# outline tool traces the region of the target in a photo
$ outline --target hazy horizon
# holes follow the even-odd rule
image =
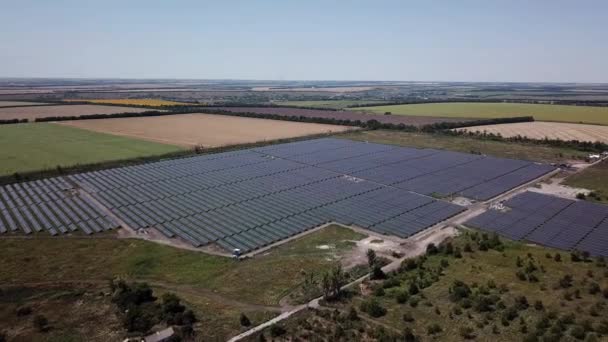
[[[397,1],[339,1],[328,3],[316,0],[307,2],[241,1],[210,2],[202,1],[110,1],[87,3],[80,1],[44,1],[27,0],[4,4],[0,17],[0,42],[4,50],[0,57],[0,78],[159,79],[277,81],[497,82],[515,83],[608,83],[608,69],[604,60],[608,54],[608,45],[603,43],[608,32],[608,3],[599,0],[571,1],[513,1],[500,3],[475,0],[457,2],[435,1],[416,3]]]

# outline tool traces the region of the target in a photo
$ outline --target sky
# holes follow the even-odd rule
[[[197,0],[100,0],[96,1],[0,0],[0,77],[137,78],[308,80],[468,81],[493,82],[608,82],[608,0],[446,0],[402,1],[234,0],[211,1]]]

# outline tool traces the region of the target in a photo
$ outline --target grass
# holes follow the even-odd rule
[[[0,255],[4,256],[0,282],[13,284],[78,280],[103,281],[118,276],[130,279],[166,285],[177,285],[210,290],[222,295],[255,304],[268,305],[277,304],[281,297],[302,281],[301,272],[319,272],[332,266],[336,261],[335,256],[353,245],[345,240],[360,240],[364,236],[341,226],[332,226],[269,250],[264,254],[243,261],[175,248],[140,240],[94,239],[0,239]],[[335,243],[336,249],[324,250],[316,248],[319,244]]]
[[[333,318],[326,314],[320,314],[323,324],[308,322],[309,330],[306,323],[294,324],[285,323],[292,328],[285,336],[296,334],[308,334],[310,340],[321,340],[339,330],[351,340],[358,339],[353,334],[379,335],[378,329],[401,334],[407,326],[424,340],[453,341],[463,341],[462,327],[470,327],[477,341],[522,341],[533,332],[546,337],[558,330],[557,318],[550,318],[550,327],[544,331],[537,328],[538,322],[550,312],[555,312],[558,318],[573,314],[574,324],[565,324],[561,334],[569,335],[575,326],[588,324],[599,334],[601,324],[606,324],[603,334],[608,334],[608,323],[605,319],[608,299],[603,293],[590,293],[591,283],[597,283],[602,290],[608,288],[608,269],[605,263],[571,261],[569,253],[510,241],[503,241],[504,249],[483,251],[479,249],[480,234],[476,233],[467,233],[452,240],[453,246],[463,249],[466,244],[472,245],[472,252],[462,252],[462,259],[443,252],[428,256],[422,266],[408,271],[404,269],[391,276],[393,284],[387,287],[388,282],[378,281],[367,283],[373,289],[384,287],[384,294],[363,294],[357,289],[353,289],[353,296],[340,302],[328,304],[344,312],[339,317]],[[463,300],[452,300],[450,289],[457,280],[465,282],[471,290],[470,300],[474,306],[467,308]],[[386,314],[374,318],[359,310],[360,304],[374,297],[386,310]],[[509,307],[514,306],[518,297],[525,296],[530,307],[517,309],[517,318],[503,322],[502,318]],[[357,329],[362,323],[347,319],[344,314],[351,307],[356,307],[364,322],[372,323],[372,329]],[[412,282],[419,284],[420,293],[413,295],[404,303],[397,303],[397,294],[408,291]],[[483,296],[495,296],[505,307],[496,304],[487,309],[479,309],[476,305]],[[537,276],[538,282],[522,280],[515,274],[519,271]],[[565,288],[559,285],[561,279],[567,275],[573,276],[572,286]],[[436,323],[442,330],[435,334],[429,334],[428,327]],[[534,308],[535,301],[541,301],[543,309]],[[418,305],[411,305],[413,296],[418,299]],[[553,259],[558,252],[561,256],[561,262]],[[524,271],[531,263],[536,270]],[[412,316],[413,320],[404,321],[405,314]],[[522,260],[520,267],[516,262],[517,258]],[[585,333],[589,336],[591,331],[587,329]]]
[[[33,124],[0,125],[0,176],[31,171],[84,164],[163,154],[181,150],[181,147],[94,132],[50,123],[31,123]]]
[[[431,103],[429,104],[409,104],[399,105],[377,106],[352,109],[382,114],[390,112],[394,115],[429,116],[452,118],[495,118],[521,116],[533,116],[536,120],[543,121],[551,121],[584,123],[601,124],[608,125],[608,107],[602,107],[576,106],[564,105],[534,104],[508,103]]]
[[[85,100],[77,99],[73,99],[71,100],[63,100],[69,102],[86,102],[96,104],[128,105],[139,106],[159,107],[166,106],[193,105],[196,104],[191,103],[171,101],[159,99],[83,99]]]
[[[221,340],[241,330],[238,319],[241,312],[245,312],[254,323],[260,323],[277,313],[266,310],[267,306],[277,306],[281,298],[299,288],[304,280],[304,274],[320,273],[333,267],[344,253],[352,248],[355,240],[363,239],[364,235],[343,227],[334,225],[281,245],[253,258],[241,261],[171,247],[141,240],[122,240],[110,238],[92,239],[0,239],[0,260],[3,260],[0,275],[0,290],[9,286],[36,287],[51,285],[83,284],[105,286],[110,278],[119,277],[131,281],[147,282],[159,293],[166,291],[174,292],[195,309],[202,322],[201,332],[212,340]],[[333,249],[321,249],[316,247],[332,243]]]
[[[589,189],[595,192],[600,198],[600,202],[608,203],[608,161],[605,160],[567,178],[564,184],[571,186]],[[593,198],[589,197],[587,198],[591,199]]]
[[[572,149],[536,145],[475,139],[473,138],[461,136],[450,136],[438,134],[400,132],[392,131],[376,130],[372,131],[354,132],[340,135],[340,137],[354,140],[413,147],[420,148],[432,148],[449,150],[468,153],[480,153],[499,157],[529,160],[543,162],[561,162],[571,159],[584,159],[587,155],[587,153]]]
[[[353,105],[376,104],[381,104],[386,102],[378,100],[319,100],[317,101],[285,101],[275,102],[274,105],[285,106],[292,106],[309,107],[313,107],[323,109],[343,109]]]

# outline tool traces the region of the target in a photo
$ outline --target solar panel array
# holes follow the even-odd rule
[[[52,235],[56,235],[75,231],[79,229],[89,234],[117,228],[118,224],[111,218],[104,214],[100,208],[85,197],[69,192],[72,187],[64,178],[52,178],[31,182],[9,185],[0,188],[0,233],[5,233],[9,231],[21,231],[27,234],[37,232],[46,231]]]
[[[558,249],[587,251],[595,255],[601,255],[608,256],[608,206],[582,201],[571,200],[533,192],[526,192],[509,200],[505,204],[510,210],[506,211],[490,210],[474,218],[466,223],[467,225],[489,231],[495,232],[512,239],[529,241]]]
[[[79,230],[89,234],[117,227],[120,220],[135,229],[153,227],[169,237],[179,237],[198,247],[214,243],[228,250],[238,248],[245,252],[259,248],[332,221],[360,226],[380,233],[408,237],[463,211],[462,207],[424,195],[432,194],[463,195],[484,199],[524,183],[552,170],[549,166],[528,162],[429,149],[416,149],[338,139],[318,139],[237,151],[178,159],[72,175],[65,177],[0,187],[0,232],[21,230],[26,233],[45,230],[54,235]]]
[[[368,143],[360,143],[336,139],[319,139],[310,141],[270,146],[253,150],[276,157],[298,162],[390,186],[427,195],[450,196],[462,196],[477,200],[487,200],[516,187],[531,181],[556,169],[549,165],[525,161],[430,149],[418,149]],[[327,142],[328,148],[322,148]]]

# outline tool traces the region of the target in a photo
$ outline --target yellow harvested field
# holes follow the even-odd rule
[[[188,147],[198,146],[212,147],[272,140],[326,133],[341,132],[354,129],[353,127],[308,123],[304,123],[208,114],[181,114],[152,117],[125,118],[90,120],[66,121],[59,124],[100,132]]]
[[[26,119],[33,120],[37,118],[52,117],[79,116],[84,115],[102,114],[135,113],[148,111],[150,109],[142,108],[110,106],[94,105],[60,105],[56,106],[44,106],[22,107],[0,108],[0,119]]]
[[[500,134],[504,137],[514,137],[519,135],[533,139],[543,139],[546,137],[550,139],[557,139],[566,141],[573,140],[608,143],[608,126],[567,123],[537,122],[524,122],[520,123],[504,124],[481,126],[476,126],[457,129],[458,131],[484,132],[496,134]]]
[[[33,102],[13,101],[0,101],[0,107],[4,107],[21,106],[29,106],[46,105],[47,103],[37,102]]]
[[[158,107],[166,106],[187,105],[198,105],[193,103],[180,102],[170,101],[158,99],[80,99],[72,99],[63,101],[70,102],[85,102],[97,104],[127,105],[145,106]]]

